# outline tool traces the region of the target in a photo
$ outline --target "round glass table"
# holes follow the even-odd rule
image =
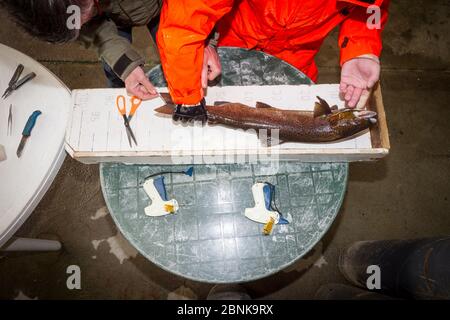
[[[348,163],[306,163],[287,161],[275,165],[271,163],[244,164],[194,165],[193,177],[177,174],[164,174],[168,197],[177,199],[181,208],[176,214],[159,217],[145,216],[144,209],[151,202],[142,187],[143,179],[153,173],[185,170],[187,166],[171,165],[128,165],[116,163],[103,163],[100,167],[101,185],[108,208],[115,222],[122,233],[139,252],[152,262],[167,271],[192,280],[211,283],[231,283],[251,281],[271,275],[294,263],[314,247],[327,231],[335,219],[343,200],[347,183]],[[312,81],[292,66],[274,57],[258,51],[249,51],[237,48],[219,48],[222,65],[222,75],[218,85],[250,85],[308,84]],[[275,225],[271,236],[262,235],[262,225],[247,219],[244,215],[245,208],[254,206],[251,188],[255,182],[269,182],[275,185],[275,202],[282,215],[293,217],[289,225]],[[166,86],[161,67],[157,66],[149,72],[149,78],[157,86]]]

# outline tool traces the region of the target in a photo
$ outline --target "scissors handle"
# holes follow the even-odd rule
[[[122,95],[118,95],[116,99],[116,105],[119,112],[122,116],[125,116],[126,114],[126,100],[124,96]]]
[[[133,117],[136,111],[141,104],[142,102],[143,101],[135,96],[132,96],[130,100],[132,105],[131,110],[129,114],[129,118],[130,120],[132,116]]]

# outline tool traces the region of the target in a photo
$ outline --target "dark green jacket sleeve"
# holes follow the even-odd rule
[[[129,41],[119,35],[117,27],[114,21],[100,17],[91,21],[82,28],[80,35],[79,40],[83,42],[86,47],[94,49],[97,51],[99,57],[107,63],[120,78],[124,81],[133,70],[139,66],[144,65],[145,61],[141,55],[133,49]]]

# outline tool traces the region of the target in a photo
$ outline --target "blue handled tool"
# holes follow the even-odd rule
[[[155,179],[154,180],[154,185],[156,189],[163,201],[168,201],[167,194],[164,182],[164,176],[162,176]]]
[[[183,171],[165,171],[152,174],[144,178],[146,179],[143,180],[146,180],[153,177],[165,174],[184,174],[192,177],[194,169],[194,167],[189,167],[187,170]]]
[[[21,157],[22,153],[22,152],[27,141],[30,136],[33,129],[36,123],[37,118],[41,115],[41,111],[37,110],[32,113],[27,122],[23,130],[22,134],[22,138],[19,145],[16,153],[19,158]]]
[[[145,191],[151,200],[151,205],[145,208],[146,215],[155,217],[173,213],[175,213],[179,208],[178,202],[174,199],[168,201],[163,175],[155,179],[150,179],[146,180],[143,186]]]
[[[151,199],[151,204],[145,208],[145,214],[152,217],[163,216],[168,214],[175,213],[180,208],[176,199],[168,199],[164,181],[164,177],[163,174],[184,174],[192,177],[194,168],[191,167],[184,171],[169,171],[161,172],[150,175],[146,177],[143,186],[144,190]],[[160,176],[152,180],[151,178],[156,176]]]
[[[255,203],[255,207],[245,209],[245,216],[253,221],[265,224],[262,232],[266,235],[270,234],[272,230],[274,224],[289,224],[289,219],[284,218],[276,207],[274,202],[275,186],[271,184],[266,182],[267,183],[257,183],[252,187],[252,191]]]

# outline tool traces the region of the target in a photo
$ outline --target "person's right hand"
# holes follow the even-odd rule
[[[202,74],[201,80],[202,88],[207,88],[209,79],[211,81],[221,74],[221,65],[218,53],[217,53],[216,49],[209,45],[205,47],[204,54]]]
[[[355,108],[358,104],[362,96],[366,101],[369,96],[369,90],[371,90],[379,79],[380,75],[380,65],[379,58],[372,54],[366,54],[354,58],[344,63],[341,71],[340,92],[346,103],[349,108]]]
[[[145,74],[143,69],[140,67],[136,67],[125,80],[125,84],[127,92],[130,96],[135,96],[142,100],[149,100],[154,98],[158,96],[158,94],[156,90]]]

